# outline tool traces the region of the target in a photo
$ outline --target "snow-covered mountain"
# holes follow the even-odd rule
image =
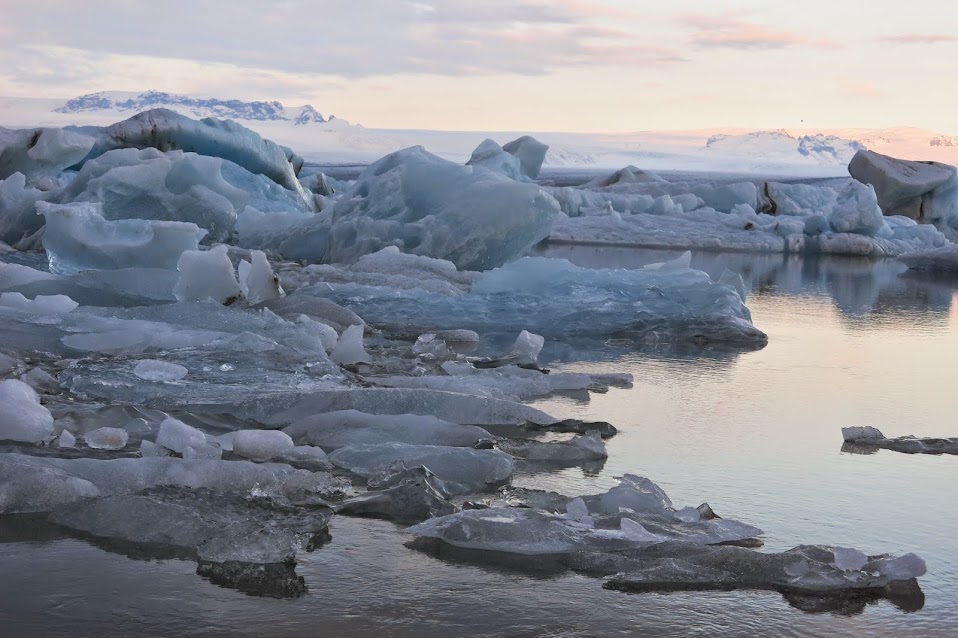
[[[63,114],[110,112],[126,116],[154,108],[167,108],[196,118],[211,117],[244,121],[290,121],[297,125],[327,122],[325,118],[311,105],[288,108],[278,101],[245,101],[234,99],[199,98],[151,90],[143,93],[115,92],[101,92],[84,95],[69,100],[53,111]]]
[[[776,131],[757,131],[736,135],[720,134],[711,136],[707,141],[705,147],[709,152],[731,155],[759,156],[768,158],[785,159],[799,157],[826,164],[847,164],[858,150],[866,149],[866,145],[859,141],[847,139],[833,135],[820,134],[808,135],[793,135],[783,130]]]
[[[286,106],[279,102],[205,98],[152,91],[137,93],[101,92],[68,99],[0,98],[0,126],[15,127],[82,125],[109,125],[146,109],[164,107],[192,117],[212,117],[236,120],[271,140],[294,149],[307,160],[322,163],[366,163],[402,148],[421,144],[432,153],[463,163],[483,140],[490,137],[501,144],[527,133],[551,146],[545,164],[566,169],[615,169],[632,164],[644,169],[735,172],[803,176],[845,175],[848,162],[860,147],[901,158],[936,161],[958,165],[958,138],[923,129],[905,127],[878,129],[781,130],[709,129],[600,134],[522,131],[457,131],[369,129],[332,116],[326,118],[312,106]]]

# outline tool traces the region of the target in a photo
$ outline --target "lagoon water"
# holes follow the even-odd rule
[[[109,552],[42,525],[0,521],[0,632],[3,636],[148,635],[422,636],[483,635],[607,636],[611,635],[952,636],[958,633],[958,512],[958,457],[914,456],[887,451],[867,455],[842,451],[841,426],[875,425],[888,435],[957,436],[955,376],[958,359],[958,280],[912,277],[895,261],[701,253],[691,263],[717,277],[727,268],[743,274],[754,324],[769,335],[769,346],[757,352],[675,352],[663,344],[614,344],[574,350],[561,344],[548,344],[541,360],[554,370],[625,371],[635,375],[634,388],[601,395],[548,398],[534,404],[558,416],[612,421],[621,433],[609,441],[609,459],[602,467],[516,477],[515,484],[577,494],[605,491],[626,471],[649,477],[665,489],[677,506],[709,502],[716,513],[764,528],[767,551],[778,551],[806,542],[858,547],[868,553],[915,552],[928,562],[928,574],[919,581],[926,597],[922,610],[905,612],[887,601],[821,613],[800,611],[775,592],[725,592],[628,595],[601,589],[602,581],[578,575],[529,574],[496,567],[445,561],[402,546],[409,538],[391,522],[334,517],[331,543],[300,558],[297,572],[305,578],[310,592],[293,601],[258,598],[215,586],[195,575],[195,562],[142,561]],[[675,252],[565,246],[537,248],[537,254],[562,257],[584,266],[633,268],[677,256]]]

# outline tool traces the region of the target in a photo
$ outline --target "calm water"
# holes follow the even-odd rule
[[[906,614],[884,600],[855,615],[810,614],[791,607],[778,593],[754,592],[629,595],[601,590],[601,581],[575,575],[545,577],[439,560],[404,547],[402,530],[389,523],[336,517],[331,525],[332,543],[301,558],[298,572],[306,578],[310,592],[298,600],[259,599],[213,586],[195,575],[195,563],[179,561],[135,561],[47,531],[0,530],[0,635],[314,635],[383,636],[524,635],[577,636],[637,635],[952,636],[958,634],[958,515],[958,457],[911,456],[885,451],[872,455],[841,453],[841,426],[873,424],[889,435],[958,436],[954,383],[958,346],[957,281],[905,278],[895,262],[702,254],[692,264],[717,276],[726,268],[741,272],[751,291],[748,302],[755,324],[771,337],[764,351],[740,354],[707,353],[692,357],[612,347],[575,355],[555,344],[544,353],[558,370],[627,371],[635,375],[635,388],[595,396],[588,402],[563,397],[536,403],[556,415],[612,421],[622,432],[609,442],[610,458],[600,472],[588,475],[580,469],[517,478],[516,483],[576,494],[606,490],[624,472],[640,473],[659,483],[677,505],[708,503],[720,514],[763,527],[768,550],[782,550],[804,542],[855,546],[870,553],[914,551],[926,559],[930,573],[919,581],[927,597],[923,610]],[[564,247],[539,251],[587,266],[633,268],[675,255],[667,252]]]

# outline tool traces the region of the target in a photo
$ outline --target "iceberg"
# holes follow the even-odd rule
[[[941,247],[914,251],[900,255],[899,259],[913,271],[923,271],[958,272],[958,244],[949,244]]]
[[[308,200],[296,177],[296,171],[288,149],[263,138],[253,131],[231,120],[203,119],[198,121],[167,109],[160,108],[142,112],[128,119],[105,128],[97,127],[65,127],[66,132],[84,135],[95,138],[95,145],[75,165],[97,158],[111,150],[153,148],[163,151],[184,151],[227,160],[254,174],[263,175],[283,187],[297,194],[304,202]]]
[[[86,162],[72,181],[57,197],[61,203],[101,203],[103,217],[112,220],[136,218],[169,221],[191,222],[208,231],[209,241],[224,241],[231,238],[238,215],[248,209],[274,214],[292,211],[305,216],[311,209],[297,195],[261,175],[254,174],[228,160],[178,150],[165,152],[152,148],[137,149],[130,148],[110,151]]]
[[[260,216],[241,221],[239,228],[240,244],[247,247],[274,250],[289,259],[328,263],[354,262],[362,256],[394,245],[403,252],[449,260],[461,270],[488,270],[511,260],[548,235],[551,224],[559,211],[556,201],[532,183],[518,183],[500,174],[454,164],[429,153],[423,147],[411,147],[386,156],[368,167],[348,189],[328,209],[313,217],[289,215],[280,220],[273,216]]]
[[[222,304],[229,305],[243,299],[243,294],[227,252],[226,245],[219,245],[208,251],[193,250],[184,252],[179,256],[176,268],[180,274],[174,289],[174,294],[179,301],[199,301],[210,299]]]
[[[26,185],[26,177],[21,173],[17,172],[0,181],[0,241],[15,245],[29,237],[43,226],[43,218],[36,214],[36,203],[50,199],[52,195]]]
[[[502,174],[516,181],[531,182],[537,178],[549,147],[530,136],[523,136],[502,146],[490,139],[484,140],[473,152],[467,165],[481,167],[496,173]]]
[[[954,190],[958,184],[958,168],[935,162],[921,162],[897,159],[868,150],[859,150],[849,164],[849,174],[860,182],[874,186],[881,209],[887,215],[902,215],[918,221],[931,221],[945,218],[958,217],[958,200],[952,199],[946,202],[939,201],[934,195],[941,189]],[[943,211],[938,208],[947,205]]]
[[[447,295],[416,289],[397,290],[375,286],[321,284],[296,290],[295,295],[318,295],[348,306],[371,324],[381,328],[422,333],[445,329],[469,329],[480,333],[526,331],[551,338],[618,337],[653,339],[661,342],[760,347],[766,344],[767,336],[751,324],[749,312],[735,288],[714,282],[705,273],[689,268],[662,270],[596,270],[577,267],[566,260],[526,257],[476,277],[468,295]]]
[[[75,204],[57,205],[39,202],[36,209],[47,219],[42,241],[48,256],[50,272],[66,276],[84,270],[106,270],[130,268],[148,268],[175,269],[182,252],[198,250],[199,241],[208,233],[193,223],[131,219],[108,221],[102,216],[102,206],[98,204]]]

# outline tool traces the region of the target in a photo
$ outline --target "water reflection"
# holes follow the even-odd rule
[[[913,273],[897,260],[885,259],[878,260],[843,256],[804,256],[779,253],[720,253],[699,251],[692,254],[692,267],[707,272],[715,280],[727,270],[740,274],[750,295],[755,297],[792,296],[830,298],[849,326],[855,329],[866,329],[871,325],[882,326],[898,322],[914,322],[927,331],[946,330],[954,294],[958,288],[958,278]],[[535,248],[535,255],[568,259],[577,265],[595,268],[619,268],[632,269],[678,257],[683,251],[585,246],[546,246]]]

